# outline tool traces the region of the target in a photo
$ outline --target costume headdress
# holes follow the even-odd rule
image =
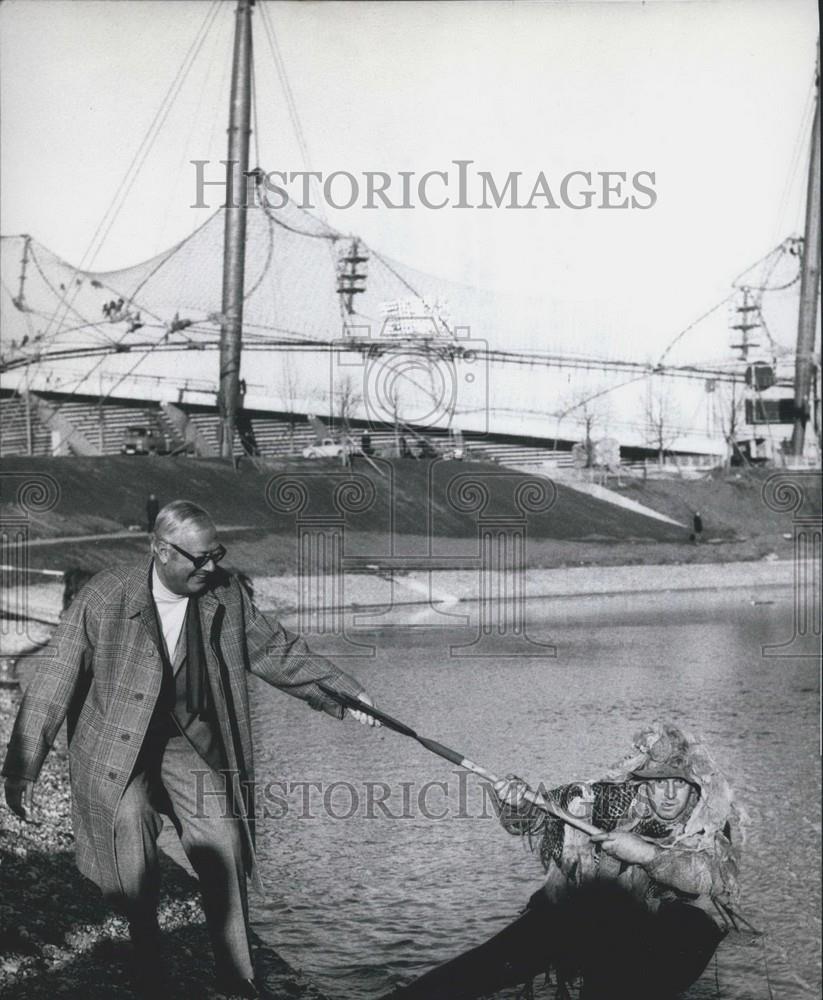
[[[655,778],[678,777],[688,781],[699,790],[699,796],[680,829],[668,840],[668,846],[699,850],[721,847],[716,853],[722,860],[722,880],[731,899],[737,895],[737,870],[742,837],[739,814],[730,785],[713,760],[702,741],[668,723],[655,722],[635,735],[632,750],[608,770],[604,780],[611,782],[642,781]]]

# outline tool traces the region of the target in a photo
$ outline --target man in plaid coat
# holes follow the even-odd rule
[[[314,656],[302,639],[262,616],[236,579],[216,566],[225,554],[209,514],[189,501],[174,501],[158,514],[152,542],[152,558],[137,567],[106,569],[94,577],[66,611],[52,638],[53,655],[43,661],[24,694],[2,771],[8,807],[27,820],[34,783],[65,718],[67,726],[77,866],[128,919],[139,983],[148,994],[167,984],[159,956],[157,839],[165,814],[173,824],[199,880],[220,989],[228,995],[257,996],[248,942],[246,880],[254,865],[254,776],[247,685],[247,671],[340,719],[345,710],[319,688],[317,683],[372,703],[359,683],[322,657]],[[360,723],[375,724],[371,716],[352,711]]]

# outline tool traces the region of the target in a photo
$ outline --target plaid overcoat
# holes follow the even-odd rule
[[[149,585],[151,560],[138,566],[106,570],[96,575],[76,597],[54,632],[51,644],[26,690],[14,725],[2,771],[3,775],[35,781],[65,718],[67,724],[73,821],[77,867],[110,897],[121,893],[114,846],[114,821],[117,808],[132,772],[161,688],[162,668],[159,633]],[[260,614],[235,578],[220,570],[199,602],[206,662],[218,722],[235,793],[234,798],[245,833],[247,873],[252,873],[254,853],[253,761],[246,673],[250,673],[340,719],[344,710],[315,686],[317,681],[353,696],[363,692],[362,686],[323,657],[312,655],[304,640]]]

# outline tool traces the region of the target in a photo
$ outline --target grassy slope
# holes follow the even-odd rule
[[[133,524],[142,524],[146,495],[153,490],[162,503],[183,495],[209,508],[220,525],[246,526],[252,530],[225,533],[234,566],[252,574],[292,573],[296,565],[296,515],[275,511],[267,500],[267,488],[278,475],[308,473],[312,479],[307,513],[328,516],[334,509],[331,490],[350,481],[352,475],[335,463],[294,461],[263,473],[246,462],[238,473],[221,461],[161,458],[109,457],[105,458],[7,459],[3,469],[15,476],[4,481],[3,502],[13,499],[7,489],[20,483],[19,474],[47,473],[56,480],[61,497],[52,511],[29,518],[31,539],[121,531]],[[702,512],[706,536],[718,544],[690,546],[688,532],[591,498],[558,484],[556,500],[548,512],[528,515],[528,563],[533,566],[680,562],[759,558],[772,552],[788,559],[791,555],[791,515],[772,512],[760,497],[766,473],[756,472],[744,476],[720,474],[705,481],[628,481],[621,489],[624,495],[687,524],[694,509]],[[384,478],[362,463],[353,470],[373,483],[376,500],[366,512],[346,514],[346,553],[378,561],[391,553],[418,556],[433,552],[429,565],[437,565],[438,558],[473,554],[478,515],[459,511],[447,490],[454,477],[470,476],[493,484],[485,515],[512,515],[511,497],[514,487],[528,477],[499,467],[470,463],[431,463],[407,460],[384,464]],[[95,570],[115,562],[134,559],[146,551],[145,534],[125,538],[29,547],[31,566],[58,568],[79,564]],[[808,509],[820,509],[820,486],[812,494]],[[4,517],[14,512],[3,506]]]

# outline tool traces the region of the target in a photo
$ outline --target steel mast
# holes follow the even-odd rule
[[[237,413],[240,400],[240,365],[242,344],[248,171],[250,138],[252,47],[251,10],[256,0],[238,0],[236,13],[226,176],[226,195],[218,405],[220,413],[220,451],[223,458],[232,458]]]
[[[801,457],[804,451],[805,431],[810,415],[810,392],[815,372],[814,358],[818,305],[818,287],[820,279],[821,232],[820,227],[820,113],[819,90],[819,50],[818,46],[815,105],[811,135],[810,154],[806,207],[805,231],[802,258],[801,284],[795,369],[795,419],[791,444],[791,450],[794,457]]]

